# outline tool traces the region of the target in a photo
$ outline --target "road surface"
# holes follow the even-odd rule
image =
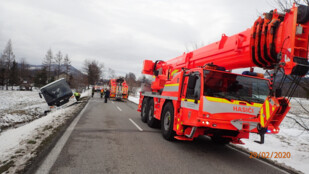
[[[159,129],[150,128],[140,120],[140,113],[136,111],[137,106],[130,102],[119,102],[115,101],[106,103],[96,95],[94,98],[90,100],[80,117],[75,127],[71,128],[71,133],[61,150],[59,155],[53,155],[56,161],[47,163],[50,167],[48,171],[55,174],[80,173],[86,174],[99,173],[181,173],[227,173],[231,174],[248,173],[283,173],[283,171],[278,169],[258,160],[250,159],[248,155],[233,149],[227,146],[217,146],[206,137],[202,137],[192,142],[180,141],[171,142],[167,141],[163,138]],[[37,173],[45,173],[39,170]]]

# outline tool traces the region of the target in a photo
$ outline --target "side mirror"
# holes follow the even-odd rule
[[[41,93],[40,92],[39,95],[41,99],[42,97]]]

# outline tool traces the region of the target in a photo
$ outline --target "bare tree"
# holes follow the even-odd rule
[[[47,71],[47,79],[50,80],[51,76],[51,67],[54,62],[54,59],[53,54],[51,49],[50,48],[47,52],[43,61],[43,66],[45,66]]]
[[[5,62],[1,53],[0,60],[0,84],[3,91],[3,88],[5,84]]]
[[[95,85],[99,80],[101,76],[103,67],[104,67],[104,65],[99,63],[99,62],[95,60],[89,61],[90,60],[85,60],[83,69],[85,74],[87,74],[88,81],[88,85]]]
[[[302,4],[309,5],[309,0],[276,0],[275,2],[275,6],[277,6],[279,10],[283,12],[292,7],[294,3],[298,5]]]
[[[132,89],[137,86],[136,83],[136,77],[134,73],[130,72],[127,74],[126,73],[125,79],[127,83],[129,88],[129,92],[132,93],[133,92]]]
[[[19,76],[17,62],[14,60],[13,59],[12,65],[10,69],[9,79],[9,83],[12,87],[12,91],[13,90],[13,86],[18,85],[19,85]]]
[[[31,80],[29,67],[28,63],[27,63],[25,58],[22,58],[20,62],[19,75],[22,80],[23,83],[24,81],[28,83],[29,84]]]
[[[57,75],[56,73],[58,80],[59,78],[59,76],[61,72],[61,67],[63,60],[63,56],[61,52],[62,51],[58,51],[58,52],[55,57],[55,62],[57,67],[56,70]]]
[[[65,67],[65,73],[69,75],[70,71],[71,59],[70,61],[69,57],[67,53],[64,59],[64,63],[63,63]]]
[[[108,68],[108,77],[109,79],[113,79],[117,77],[116,76],[115,72],[112,68]]]
[[[5,48],[1,57],[2,60],[4,64],[4,84],[6,85],[6,89],[8,90],[9,80],[10,73],[12,64],[15,59],[15,56],[13,52],[11,40],[9,40]]]

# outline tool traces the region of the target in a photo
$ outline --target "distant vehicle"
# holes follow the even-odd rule
[[[116,100],[127,99],[128,97],[128,86],[125,80],[121,78],[117,79],[111,79],[109,84],[110,86],[110,98],[115,98]]]
[[[96,84],[94,87],[94,90],[97,92],[101,90],[101,89],[105,89],[104,88],[103,84],[98,84],[100,83]]]
[[[44,95],[43,96],[49,106],[56,106],[58,107],[68,102],[73,93],[69,86],[64,78],[62,78],[46,85],[41,88],[40,87],[40,92],[39,94],[42,99],[42,96],[40,95]]]

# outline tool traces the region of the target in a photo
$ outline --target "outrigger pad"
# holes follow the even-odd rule
[[[253,141],[260,144],[264,144],[265,133],[267,132],[267,128],[258,128],[258,133],[260,136],[260,141]]]
[[[264,135],[266,134],[260,134],[260,141],[255,140],[254,142],[261,144],[264,144]]]

